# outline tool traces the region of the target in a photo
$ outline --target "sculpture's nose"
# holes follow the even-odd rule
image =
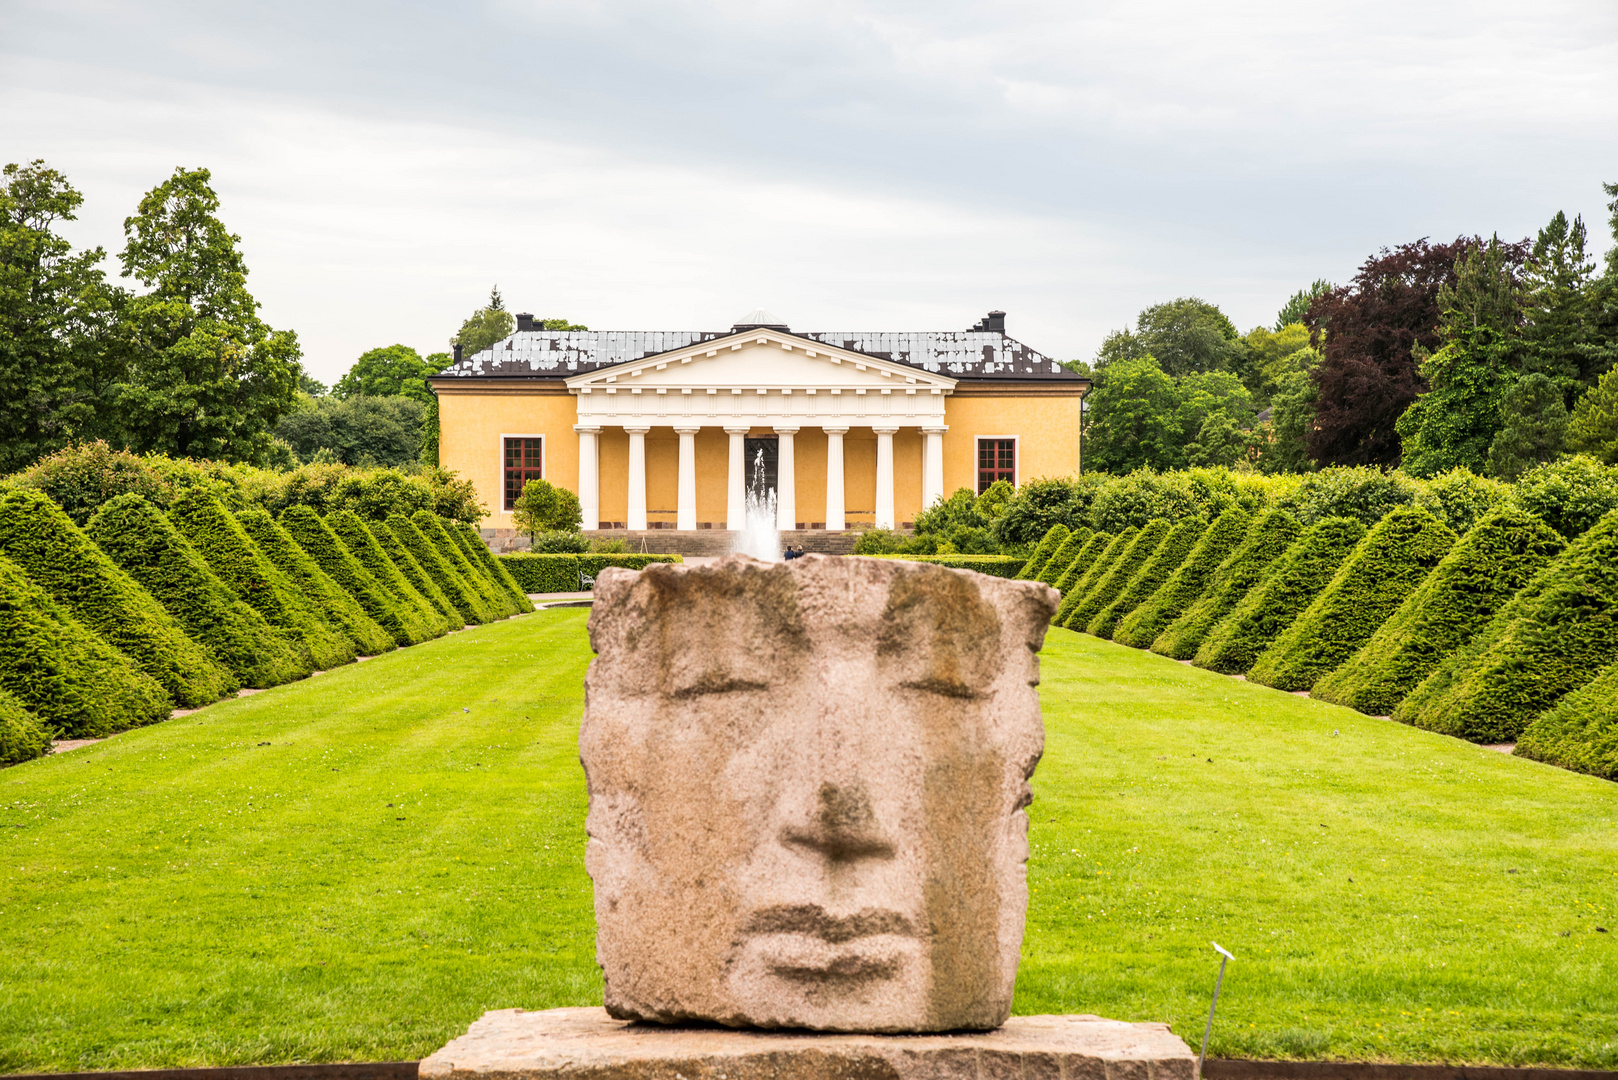
[[[809,850],[830,862],[851,862],[863,859],[888,859],[894,856],[896,848],[874,813],[869,795],[862,783],[841,784],[822,782],[813,805],[795,820],[789,820],[782,829],[780,839],[785,845]]]

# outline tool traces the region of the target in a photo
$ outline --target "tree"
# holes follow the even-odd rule
[[[515,321],[507,311],[497,285],[491,291],[489,303],[464,321],[459,331],[451,340],[451,346],[460,346],[463,356],[472,356],[514,333]]]
[[[1312,369],[1319,363],[1320,354],[1311,348],[1293,354],[1291,359],[1297,366],[1281,378],[1271,400],[1270,438],[1257,463],[1259,470],[1268,474],[1309,472],[1317,466],[1308,453],[1308,438],[1313,425],[1318,391],[1312,377]]]
[[[127,243],[120,257],[124,276],[136,279],[149,291],[124,303],[117,331],[124,371],[110,391],[123,435],[133,448],[178,456],[256,462],[270,454],[274,425],[291,409],[301,373],[300,352],[295,333],[270,329],[257,315],[258,304],[246,288],[247,267],[238,247],[241,238],[228,232],[216,215],[220,205],[207,170],[177,168],[171,178],[148,192],[124,227]]]
[[[1332,283],[1324,279],[1317,279],[1307,288],[1296,292],[1279,310],[1274,326],[1275,333],[1279,333],[1292,324],[1301,324],[1305,322],[1310,308],[1316,298],[1332,291],[1335,287]]]
[[[1567,448],[1575,452],[1588,454],[1610,465],[1618,465],[1618,368],[1604,374],[1595,387],[1580,398],[1573,411],[1567,430]]]
[[[106,284],[98,265],[105,256],[100,247],[76,253],[56,231],[59,222],[72,221],[83,198],[60,173],[37,160],[27,165],[7,164],[0,187],[0,473],[9,473],[82,437],[93,437],[97,425],[100,347],[115,294]]]
[[[1235,327],[1217,306],[1195,297],[1184,297],[1147,308],[1139,314],[1135,331],[1116,331],[1108,335],[1097,355],[1096,366],[1101,368],[1120,360],[1155,357],[1162,370],[1172,376],[1219,370],[1242,371],[1245,367],[1245,350]]]
[[[1318,296],[1309,308],[1308,323],[1323,360],[1312,370],[1317,393],[1315,420],[1308,431],[1308,455],[1319,464],[1397,464],[1401,448],[1394,424],[1425,387],[1411,349],[1417,344],[1430,351],[1440,348],[1438,286],[1453,283],[1455,259],[1476,241],[1462,237],[1449,244],[1431,245],[1425,239],[1382,251],[1365,262],[1351,283]]]
[[[1180,400],[1175,411],[1175,418],[1180,437],[1180,463],[1187,466],[1231,466],[1249,457],[1255,446],[1251,430],[1254,412],[1250,394],[1235,375],[1227,371],[1213,371],[1182,377],[1177,386]]]
[[[322,449],[331,451],[330,459],[349,465],[394,467],[419,460],[425,405],[414,397],[355,396],[343,398],[332,397],[313,399],[310,407],[290,413],[277,424],[276,435],[287,442],[301,459],[308,462]]]
[[[1100,371],[1086,402],[1086,429],[1082,438],[1088,466],[1104,472],[1126,472],[1143,466],[1168,467],[1161,463],[1178,456],[1178,429],[1173,418],[1179,395],[1175,383],[1151,357],[1115,361]]]
[[[1563,399],[1562,382],[1541,372],[1532,372],[1515,381],[1504,394],[1501,411],[1505,419],[1488,452],[1488,467],[1493,476],[1513,481],[1533,467],[1556,459],[1564,446],[1569,425],[1569,415]]]
[[[521,531],[528,533],[531,539],[539,532],[578,532],[582,524],[582,511],[577,495],[568,489],[555,486],[542,479],[528,480],[513,507],[513,524]]]
[[[1524,353],[1522,370],[1543,373],[1562,383],[1570,404],[1576,391],[1592,385],[1614,362],[1617,342],[1605,341],[1596,321],[1599,313],[1594,261],[1586,253],[1587,234],[1582,218],[1576,216],[1571,225],[1560,210],[1536,237],[1523,274]]]
[[[409,346],[396,345],[372,349],[363,354],[332,388],[333,396],[341,399],[358,396],[411,398],[425,405],[434,397],[425,380],[443,368],[434,368]]]
[[[1301,351],[1310,347],[1310,330],[1301,322],[1292,322],[1273,332],[1263,327],[1256,327],[1245,336],[1244,341],[1248,351],[1252,380],[1247,384],[1256,401],[1261,404],[1268,404],[1285,376],[1296,368],[1293,358]]]

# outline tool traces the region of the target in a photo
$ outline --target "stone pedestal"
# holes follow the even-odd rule
[[[516,1009],[487,1012],[468,1031],[420,1063],[420,1080],[793,1080],[1192,1080],[1196,1056],[1163,1024],[1118,1022],[1087,1015],[1014,1017],[997,1030],[980,1033],[905,1035],[829,1034],[666,1026],[615,1021],[602,1008],[566,1008],[532,1012]]]

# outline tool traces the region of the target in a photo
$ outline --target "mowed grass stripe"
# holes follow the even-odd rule
[[[482,626],[0,774],[0,1072],[414,1058],[434,1050],[486,1009],[599,1003],[589,882],[583,871],[584,782],[576,760],[588,611],[562,608]],[[1210,938],[1233,949],[1212,1053],[1618,1067],[1618,932],[1618,910],[1618,786],[1197,669],[1070,631],[1051,630],[1042,664],[1048,750],[1035,778],[1029,924],[1016,1009],[1169,1021],[1192,1043],[1199,1038],[1214,969]]]

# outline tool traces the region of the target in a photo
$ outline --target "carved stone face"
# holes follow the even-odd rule
[[[598,946],[608,1011],[619,1018],[852,1031],[925,1031],[993,1028],[1009,1015],[1025,913],[1028,783],[1043,746],[1035,659],[1057,595],[1049,587],[898,561],[810,556],[774,565],[735,555],[708,567],[654,566],[642,572],[603,571],[589,628],[597,657],[590,669],[580,751],[589,784],[587,867],[595,885]]]

